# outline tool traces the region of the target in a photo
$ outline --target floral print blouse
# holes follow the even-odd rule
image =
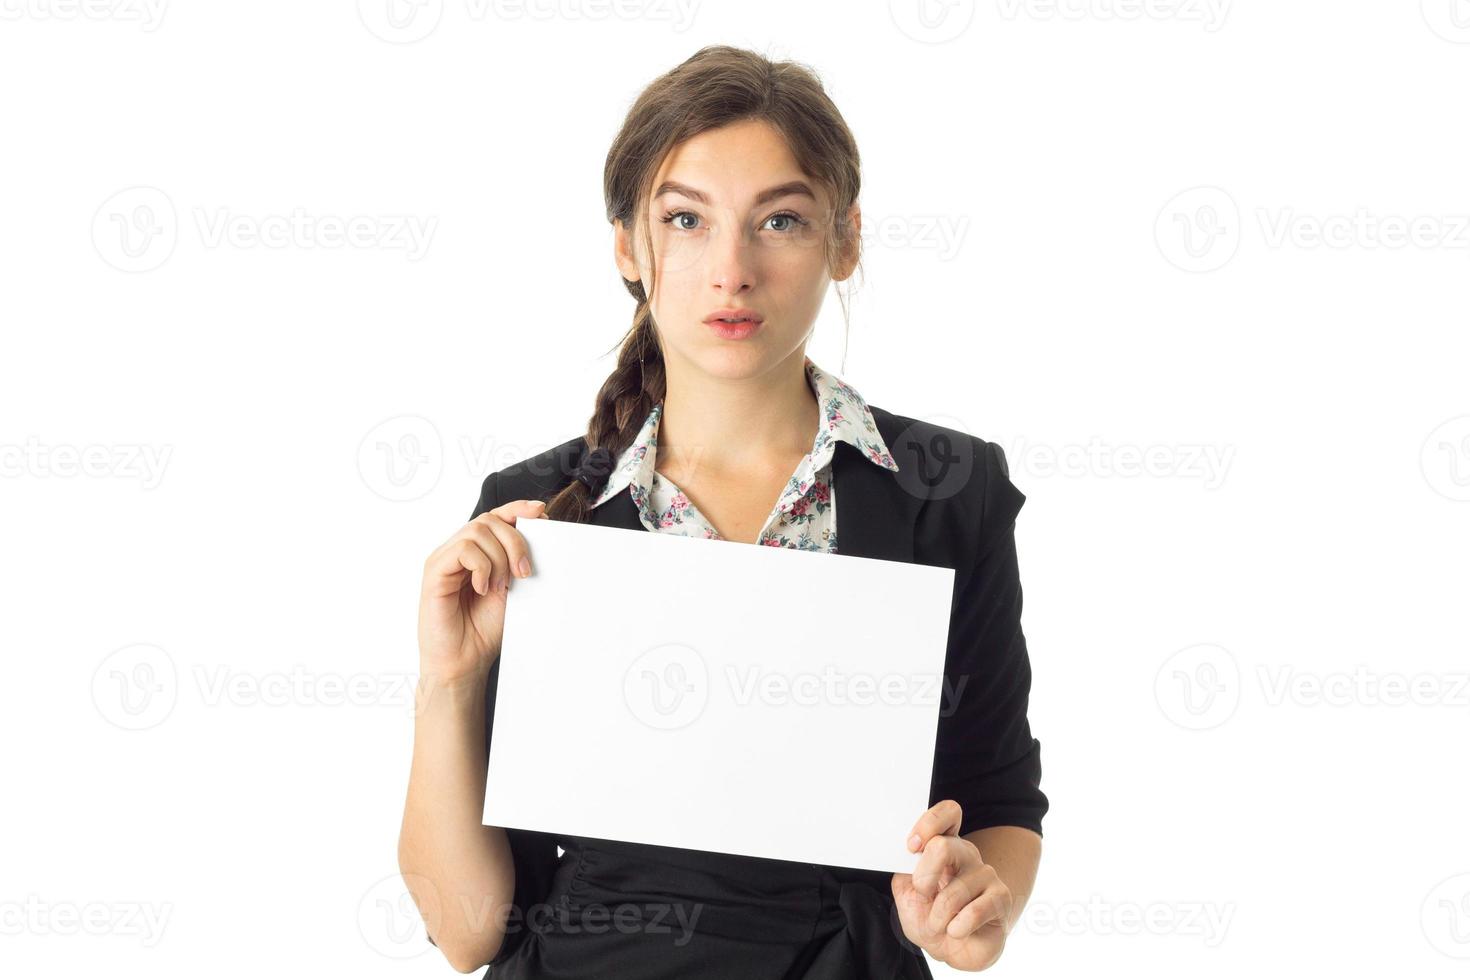
[[[856,390],[835,375],[826,373],[807,356],[804,361],[807,379],[818,401],[821,419],[810,451],[802,458],[773,507],[755,543],[802,550],[837,552],[835,497],[831,467],[837,439],[855,446],[871,463],[893,471],[899,470],[878,430],[868,406]],[[655,469],[658,428],[663,406],[662,401],[652,409],[630,446],[619,456],[604,488],[591,505],[595,508],[625,490],[631,494],[643,524],[648,530],[714,539],[723,538],[681,489]]]

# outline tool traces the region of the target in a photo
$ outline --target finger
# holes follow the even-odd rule
[[[519,499],[503,504],[486,512],[497,516],[511,525],[515,525],[515,519],[520,516],[531,517],[538,517],[544,513],[545,503],[539,500]]]
[[[960,806],[955,800],[942,800],[926,810],[915,824],[908,839],[909,850],[916,852],[925,846],[930,838],[936,835],[947,835],[957,833],[962,823],[962,811]]]
[[[468,523],[461,531],[461,535],[474,540],[491,559],[493,566],[489,581],[489,591],[502,591],[511,576],[510,572],[515,556],[513,550],[516,546],[514,542],[520,538],[519,533],[501,521],[493,517],[486,519],[484,515]]]
[[[904,933],[910,942],[919,943],[928,942],[938,937],[933,934],[925,934],[923,924],[927,919],[927,903],[914,887],[912,874],[896,873],[892,876],[890,887]]]
[[[424,589],[427,594],[439,597],[455,595],[461,590],[467,572],[477,593],[484,595],[488,594],[491,574],[494,568],[493,562],[477,541],[469,537],[464,537],[437,550],[427,559]]]
[[[528,577],[533,571],[528,544],[521,533],[513,527],[516,516],[535,517],[542,516],[541,501],[514,501],[501,508],[497,508],[474,519],[470,524],[482,526],[494,534],[505,554],[507,563],[501,570],[506,573],[506,577]]]
[[[1000,894],[1001,889],[992,888],[985,891],[966,904],[949,921],[944,931],[952,938],[961,939],[972,934],[993,921],[1004,933],[1009,931],[1008,925],[1012,902],[1009,894]]]
[[[952,919],[960,912],[999,881],[993,870],[987,866],[981,866],[961,872],[941,888],[931,904],[927,927],[932,932],[944,932]]]
[[[930,901],[959,870],[957,857],[953,844],[958,843],[967,843],[958,838],[943,836],[934,836],[926,843],[912,875],[914,889]]]
[[[489,512],[513,527],[516,523],[516,517],[545,517],[545,501],[533,500],[513,500]],[[514,532],[507,543],[507,535],[500,535],[501,541],[506,542],[506,550],[510,557],[510,568],[522,579],[530,574],[531,552],[519,532]],[[525,558],[528,569],[524,574],[519,572],[520,558]],[[498,526],[495,532],[500,533]]]

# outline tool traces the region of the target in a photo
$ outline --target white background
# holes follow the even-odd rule
[[[471,514],[484,474],[580,434],[633,307],[614,269],[600,186],[606,148],[639,88],[707,43],[737,43],[814,66],[852,127],[863,153],[866,253],[845,362],[840,306],[829,300],[810,353],[877,405],[999,441],[1028,500],[1017,525],[1034,680],[1031,715],[1051,800],[1039,883],[996,972],[1057,977],[1099,968],[1139,977],[1327,974],[1462,977],[1470,954],[1466,595],[1470,593],[1470,341],[1467,337],[1470,5],[1463,0],[1313,2],[1118,0],[584,6],[433,1],[397,31],[379,4],[0,1],[0,305],[4,368],[0,391],[0,570],[8,675],[0,690],[6,769],[0,852],[0,957],[9,976],[449,976],[398,881],[395,848],[411,748],[416,599],[423,558]],[[332,248],[311,231],[258,241],[299,209],[305,228],[364,217],[367,241]],[[433,230],[416,247],[392,229],[405,218]]]

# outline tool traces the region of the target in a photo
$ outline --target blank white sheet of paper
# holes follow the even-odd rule
[[[483,821],[487,825],[854,868],[911,873],[918,862],[904,840],[927,806],[940,711],[947,699],[943,676],[955,571],[943,567],[540,519],[517,521],[531,553],[533,575],[512,581],[508,594]]]

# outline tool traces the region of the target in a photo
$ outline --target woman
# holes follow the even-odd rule
[[[809,70],[729,46],[705,48],[645,89],[607,156],[604,183],[616,263],[638,307],[614,371],[599,391],[586,434],[487,476],[471,520],[425,562],[419,633],[423,698],[400,848],[400,866],[433,940],[462,973],[488,963],[490,977],[918,978],[931,976],[923,952],[960,970],[983,970],[996,960],[1034,882],[1047,799],[1040,789],[1040,755],[1026,718],[1031,671],[1023,636],[1013,523],[1024,497],[1010,481],[1000,447],[968,434],[885,412],[806,356],[805,347],[829,283],[849,279],[859,261],[859,159],[852,135]],[[893,832],[921,854],[912,876],[481,826],[505,602],[510,581],[533,573],[518,520],[546,518],[941,565],[957,569],[945,672],[953,703],[941,706],[930,809]]]

